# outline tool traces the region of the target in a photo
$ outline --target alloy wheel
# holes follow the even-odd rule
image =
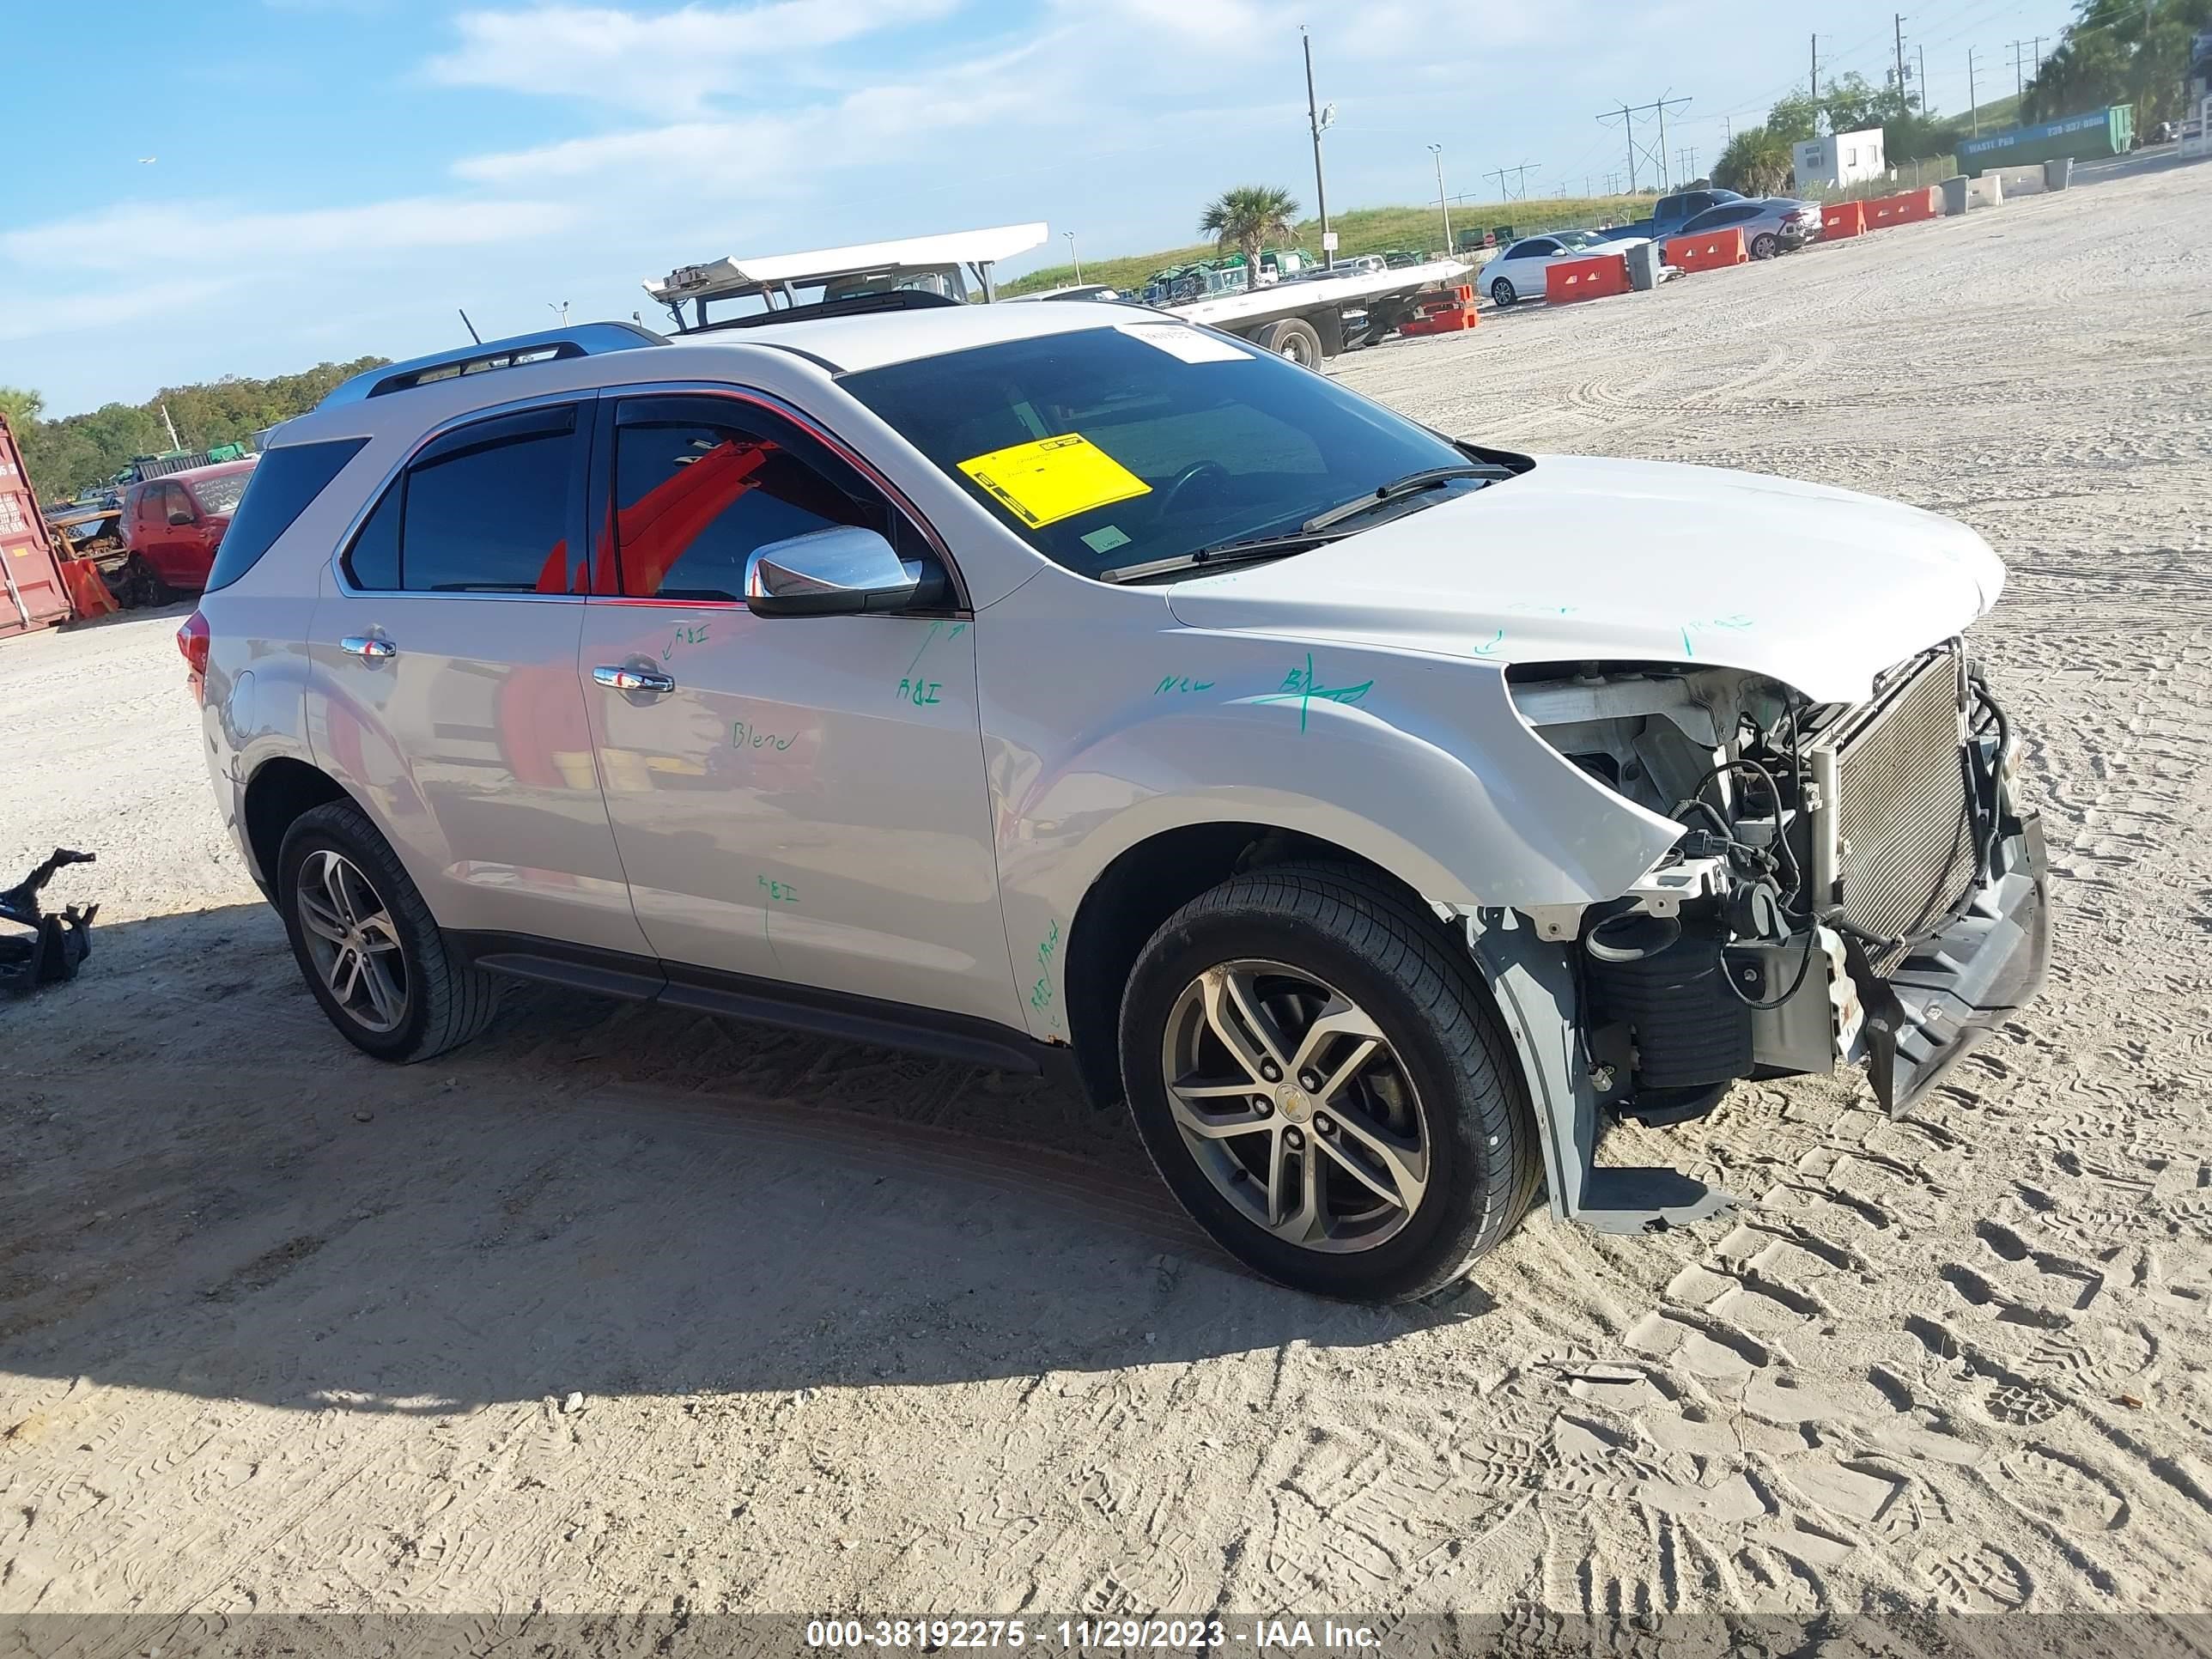
[[[1172,1006],[1164,1036],[1163,1070],[1171,1115],[1188,1152],[1216,1190],[1255,1224],[1289,1243],[1320,1252],[1346,1253],[1373,1249],[1401,1232],[1419,1207],[1430,1177],[1429,1147],[1417,1095],[1407,1068],[1377,1023],[1352,1000],[1308,972],[1266,960],[1237,960],[1210,967],[1188,983]]]
[[[410,1007],[407,969],[396,927],[383,899],[357,866],[337,851],[319,847],[301,863],[295,882],[295,907],[309,955],[335,1003],[366,1030],[382,1034],[398,1029]]]

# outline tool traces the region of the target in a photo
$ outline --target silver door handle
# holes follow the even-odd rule
[[[378,636],[345,636],[339,642],[340,650],[369,660],[386,660],[398,655],[396,646],[387,639]]]
[[[673,691],[677,686],[672,676],[653,671],[612,665],[600,665],[592,669],[592,678],[600,686],[622,691],[663,694]]]

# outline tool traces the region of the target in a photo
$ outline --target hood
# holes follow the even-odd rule
[[[1959,522],[1874,496],[1741,471],[1656,463],[1545,455],[1528,472],[1311,550],[1258,567],[1178,582],[1167,595],[1173,614],[1187,627],[1296,635],[1405,647],[1501,664],[1568,660],[1652,661],[1733,667],[1769,677],[1824,703],[1863,701],[1881,671],[1966,628],[1996,600],[2004,569],[1982,538]]]

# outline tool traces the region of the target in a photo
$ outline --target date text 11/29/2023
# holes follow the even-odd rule
[[[1379,1640],[1371,1626],[1330,1619],[1129,1619],[940,1618],[903,1620],[845,1618],[809,1620],[805,1630],[805,1646],[814,1650],[909,1649],[921,1650],[1036,1648],[1074,1651],[1188,1651],[1202,1649],[1244,1650],[1261,1655],[1273,1653],[1353,1653],[1376,1649]]]

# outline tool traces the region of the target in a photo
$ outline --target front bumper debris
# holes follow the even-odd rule
[[[58,868],[69,864],[94,861],[94,854],[58,848],[15,886],[0,892],[0,920],[30,929],[30,939],[0,934],[0,995],[23,996],[43,984],[71,980],[89,950],[88,931],[99,906],[67,906],[59,916],[44,914],[37,895]]]
[[[2027,1006],[2044,982],[2051,947],[2048,866],[2039,817],[2031,812],[2018,815],[2016,831],[2000,842],[1995,873],[1964,913],[1944,931],[1912,948],[1885,976],[1875,974],[1857,941],[1847,944],[1847,958],[1865,1008],[1861,1057],[1877,1096],[1893,1118],[1908,1111],[1990,1031]]]

